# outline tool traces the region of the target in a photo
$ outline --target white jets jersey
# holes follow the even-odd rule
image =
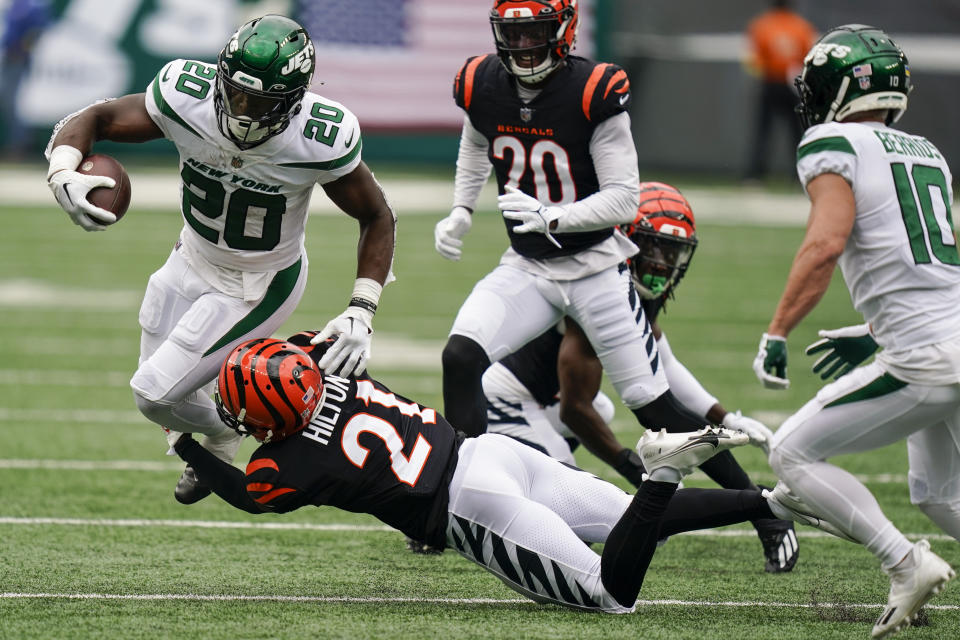
[[[887,349],[900,351],[941,342],[960,334],[960,260],[952,223],[952,175],[940,151],[926,139],[871,122],[867,123],[830,123],[811,127],[804,136],[797,151],[797,171],[803,186],[822,173],[836,173],[852,186],[856,207],[855,223],[839,263],[854,306],[871,325],[879,345]]]
[[[175,144],[180,155],[181,209],[185,224],[180,238],[192,255],[198,255],[216,267],[248,272],[274,272],[294,264],[304,252],[304,235],[309,202],[314,185],[327,183],[351,172],[361,162],[361,137],[357,118],[341,104],[309,92],[303,97],[301,110],[282,133],[244,152],[220,132],[214,104],[216,66],[181,58],[167,64],[146,89],[146,109],[167,138]]]

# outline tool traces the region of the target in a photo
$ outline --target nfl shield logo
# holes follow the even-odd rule
[[[525,106],[520,108],[520,117],[523,122],[529,122],[532,118],[533,110]]]
[[[242,167],[243,165],[243,159],[237,156],[234,156],[231,161],[231,165],[233,168],[238,169]]]

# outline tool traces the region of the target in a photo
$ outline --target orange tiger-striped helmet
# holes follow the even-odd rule
[[[286,341],[260,338],[247,341],[235,348],[225,360],[218,377],[218,388],[215,399],[219,415],[226,424],[243,435],[251,435],[260,442],[276,442],[295,434],[307,425],[322,402],[324,387],[322,375],[313,360],[300,348]]]
[[[621,230],[639,247],[639,252],[628,261],[637,291],[645,298],[655,299],[672,294],[675,287],[685,273],[698,242],[693,212],[689,203],[679,190],[667,184],[658,182],[642,182],[640,186],[640,201],[635,219],[631,224],[621,226]]]

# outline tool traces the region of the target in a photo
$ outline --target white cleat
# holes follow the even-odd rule
[[[820,529],[837,537],[852,542],[858,542],[829,522],[819,516],[797,496],[792,493],[785,484],[779,481],[772,490],[762,489],[762,495],[766,500],[772,512],[780,519],[789,520]]]
[[[731,448],[748,444],[750,439],[745,433],[714,427],[707,427],[698,431],[670,433],[665,430],[655,431],[647,430],[638,442],[636,449],[648,473],[652,473],[656,469],[666,467],[674,469],[682,475],[688,475],[695,468],[718,453]]]
[[[956,573],[947,562],[931,551],[928,540],[921,540],[914,545],[911,554],[913,562],[909,568],[884,570],[890,576],[891,587],[886,608],[873,627],[872,638],[877,639],[886,638],[910,625],[921,608],[936,594],[943,590],[947,582],[955,577]]]

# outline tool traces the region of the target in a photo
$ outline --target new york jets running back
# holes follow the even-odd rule
[[[315,184],[360,225],[357,278],[347,310],[327,324],[317,339],[340,335],[321,364],[326,371],[347,375],[365,369],[373,317],[383,285],[388,281],[393,254],[395,218],[376,180],[361,159],[361,138],[358,120],[345,106],[308,91],[315,68],[314,46],[301,25],[283,16],[269,15],[245,23],[229,40],[215,64],[179,59],[165,65],[144,92],[97,103],[64,119],[55,129],[47,153],[50,163],[48,181],[58,202],[78,225],[90,232],[105,229],[113,215],[88,203],[85,196],[94,186],[112,186],[112,179],[81,174],[75,171],[96,140],[139,142],[164,137],[174,142],[180,157],[182,231],[168,260],[150,279],[139,316],[142,333],[139,366],[131,381],[137,406],[146,417],[167,429],[171,443],[182,431],[206,434],[203,445],[222,459],[232,461],[241,438],[221,423],[207,389],[227,353],[246,338],[271,336],[289,316],[305,291],[307,272],[305,229],[309,201]],[[179,501],[190,504],[210,494],[188,466],[174,492]]]
[[[786,336],[816,304],[828,286],[835,264],[839,265],[855,307],[867,324],[830,333],[819,347],[848,370],[871,355],[872,349],[847,349],[853,341],[862,346],[871,336],[882,349],[874,362],[841,375],[783,424],[773,439],[770,464],[787,487],[815,511],[873,552],[892,581],[888,604],[872,631],[875,638],[885,637],[910,624],[920,608],[956,574],[950,566],[930,550],[927,540],[913,544],[886,518],[869,490],[852,475],[825,460],[840,455],[876,449],[907,438],[910,467],[909,480],[911,499],[938,525],[960,541],[960,372],[960,260],[951,218],[952,172],[938,149],[927,139],[890,128],[906,108],[911,87],[909,67],[904,53],[883,31],[862,25],[846,25],[830,31],[810,50],[797,83],[802,103],[798,111],[808,128],[797,151],[797,172],[812,202],[808,227],[753,367],[766,386],[786,387]]]

